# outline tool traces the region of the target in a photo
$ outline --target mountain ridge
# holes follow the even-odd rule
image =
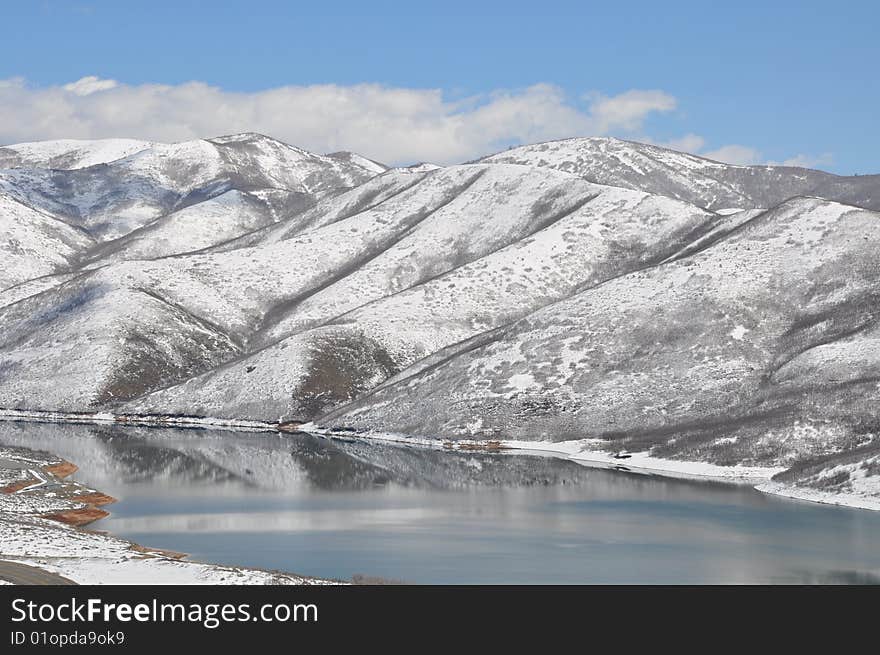
[[[842,176],[800,167],[769,165],[733,165],[659,146],[605,137],[586,137],[551,141],[514,148],[481,158],[482,162],[527,163],[533,165],[546,165],[576,174],[596,183],[636,188],[685,200],[707,209],[716,210],[731,208],[750,209],[773,206],[793,196],[811,194],[880,211],[880,176]]]
[[[608,451],[641,449],[668,458],[785,469],[784,485],[880,497],[880,477],[871,464],[880,433],[875,397],[880,384],[880,269],[875,255],[880,245],[880,176],[843,177],[806,169],[733,166],[649,145],[609,139],[573,139],[518,147],[465,165],[388,168],[353,153],[318,155],[247,132],[166,147],[154,144],[118,160],[66,171],[32,167],[0,170],[0,202],[17,209],[0,215],[8,233],[31,224],[32,250],[0,264],[0,408],[48,411],[207,416],[226,420],[315,421],[325,426],[455,440],[589,439]],[[43,239],[54,216],[84,238],[69,249]],[[77,145],[82,158],[110,150]],[[42,207],[30,224],[27,199]],[[51,146],[30,148],[51,162]]]

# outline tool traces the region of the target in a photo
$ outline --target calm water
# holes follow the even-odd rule
[[[344,578],[360,575],[422,583],[651,583],[880,582],[880,513],[816,505],[770,497],[743,487],[671,480],[653,476],[595,469],[551,458],[501,454],[459,454],[363,443],[329,441],[306,435],[279,436],[202,430],[177,430],[19,424],[0,424],[0,443],[41,448],[58,453],[81,466],[76,478],[118,498],[110,517],[93,526],[144,544],[186,552],[198,560],[279,569],[323,577]]]

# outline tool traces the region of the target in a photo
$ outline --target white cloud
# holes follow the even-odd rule
[[[699,153],[702,157],[731,164],[748,165],[763,163],[761,154],[757,149],[742,145],[730,144],[711,151]]]
[[[706,139],[700,135],[689,133],[683,136],[665,141],[659,141],[646,137],[641,137],[643,141],[659,146],[730,164],[745,165],[759,164],[763,163],[761,153],[757,149],[742,145],[731,144],[710,150],[706,150]]]
[[[698,135],[690,133],[681,137],[665,141],[658,141],[645,137],[645,142],[673,150],[695,154],[699,152],[705,146],[705,139]]]
[[[0,143],[59,138],[131,137],[160,141],[176,141],[246,131],[261,132],[317,152],[351,150],[391,164],[424,160],[446,163],[462,161],[493,152],[511,143],[523,143],[582,135],[628,134],[640,129],[648,115],[676,108],[676,98],[658,90],[631,90],[615,96],[589,95],[586,107],[570,100],[559,87],[543,83],[519,90],[502,90],[461,100],[447,99],[440,90],[387,87],[379,84],[287,86],[251,93],[230,92],[198,81],[173,85],[148,84],[130,85],[89,76],[63,86],[31,87],[21,78],[0,81]]]
[[[602,133],[620,128],[630,131],[638,129],[642,124],[646,116],[654,112],[666,112],[674,110],[678,106],[675,98],[661,91],[632,90],[612,97],[608,97],[600,95],[594,96],[590,108],[591,115],[597,122]]]
[[[832,153],[823,153],[822,155],[814,156],[803,154],[799,154],[780,162],[774,161],[768,161],[768,165],[777,165],[798,167],[807,168],[818,168],[832,165],[834,161]]]
[[[231,92],[199,82],[170,85],[151,84],[129,85],[95,76],[87,76],[65,85],[33,88],[21,77],[0,80],[0,144],[56,138],[132,137],[158,141],[177,141],[247,131],[261,132],[319,153],[348,149],[390,164],[431,161],[443,164],[468,160],[517,144],[577,136],[615,135],[634,138],[650,115],[676,110],[676,98],[660,90],[630,90],[611,97],[597,92],[584,95],[584,103],[573,102],[558,86],[539,84],[520,90],[502,90],[457,100],[446,98],[441,90],[386,87],[379,84],[287,86],[250,93]],[[767,164],[814,167],[833,163],[829,153],[817,157],[801,154],[781,162],[766,161],[758,149],[734,143],[708,150],[704,137],[690,133],[661,143],[644,136],[636,139],[732,164]]]
[[[816,168],[833,164],[834,159],[831,153],[827,153],[817,156],[800,154],[782,161],[766,160],[758,149],[748,146],[737,144],[726,145],[710,150],[705,149],[706,141],[703,137],[690,133],[682,137],[665,141],[658,141],[643,137],[645,142],[679,151],[686,152],[710,159],[726,163],[741,165],[752,165],[793,166],[807,168]]]
[[[96,92],[112,89],[118,86],[118,81],[106,79],[101,79],[95,76],[86,76],[74,82],[66,84],[61,88],[76,95],[83,96],[89,95]]]
[[[24,79],[20,77],[14,77],[12,78],[4,79],[0,79],[0,89],[8,89],[22,87],[24,84]]]

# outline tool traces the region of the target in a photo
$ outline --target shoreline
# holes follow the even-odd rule
[[[117,500],[69,478],[77,469],[76,465],[44,451],[0,446],[0,582],[11,583],[21,578],[21,571],[31,569],[44,584],[264,584],[283,585],[346,584],[340,581],[327,580],[278,571],[207,563],[187,559],[187,554],[141,545],[102,531],[87,530],[86,526],[110,513],[100,508]]]
[[[772,481],[773,476],[784,471],[785,467],[753,466],[726,466],[690,460],[677,460],[654,457],[647,451],[617,454],[595,448],[603,441],[592,439],[569,440],[560,442],[509,440],[442,440],[386,432],[327,429],[310,422],[292,422],[272,423],[263,421],[189,416],[141,415],[118,415],[107,412],[87,413],[0,409],[0,420],[34,422],[130,425],[148,427],[208,428],[261,433],[290,433],[303,432],[331,439],[357,438],[367,441],[386,442],[442,450],[508,451],[550,455],[571,460],[586,466],[652,474],[677,479],[714,481],[751,486],[761,493],[800,501],[880,512],[880,498],[830,492]]]

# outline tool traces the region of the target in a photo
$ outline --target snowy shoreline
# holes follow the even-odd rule
[[[784,471],[784,467],[723,466],[705,462],[666,459],[651,456],[647,451],[618,454],[598,449],[602,441],[593,439],[570,440],[561,442],[509,440],[482,441],[470,440],[453,441],[374,431],[351,431],[328,429],[312,423],[297,424],[295,430],[270,422],[202,417],[172,416],[120,415],[104,412],[92,414],[0,409],[0,420],[64,423],[107,423],[153,427],[211,428],[255,432],[301,431],[327,438],[356,438],[368,441],[399,443],[425,448],[455,450],[501,450],[529,454],[551,455],[589,466],[653,474],[671,478],[723,482],[748,485],[763,493],[802,501],[860,509],[880,511],[880,498],[828,492],[772,481],[773,476]]]
[[[801,501],[818,503],[858,509],[880,511],[880,498],[875,499],[851,494],[839,494],[825,492],[818,490],[782,484],[771,480],[755,486],[757,490],[767,494],[779,496]]]
[[[448,442],[383,433],[342,433],[306,424],[300,427],[306,432],[334,437],[356,436],[368,440],[384,441],[428,447],[439,447],[463,450],[505,450],[527,454],[551,455],[579,463],[586,466],[656,475],[674,479],[712,481],[750,486],[761,493],[799,501],[867,510],[880,511],[880,499],[850,494],[833,493],[772,481],[773,476],[787,470],[783,467],[723,466],[705,462],[666,459],[651,456],[647,451],[618,454],[592,448],[602,441],[587,439],[558,442],[542,441],[501,440],[488,442],[464,440]]]

